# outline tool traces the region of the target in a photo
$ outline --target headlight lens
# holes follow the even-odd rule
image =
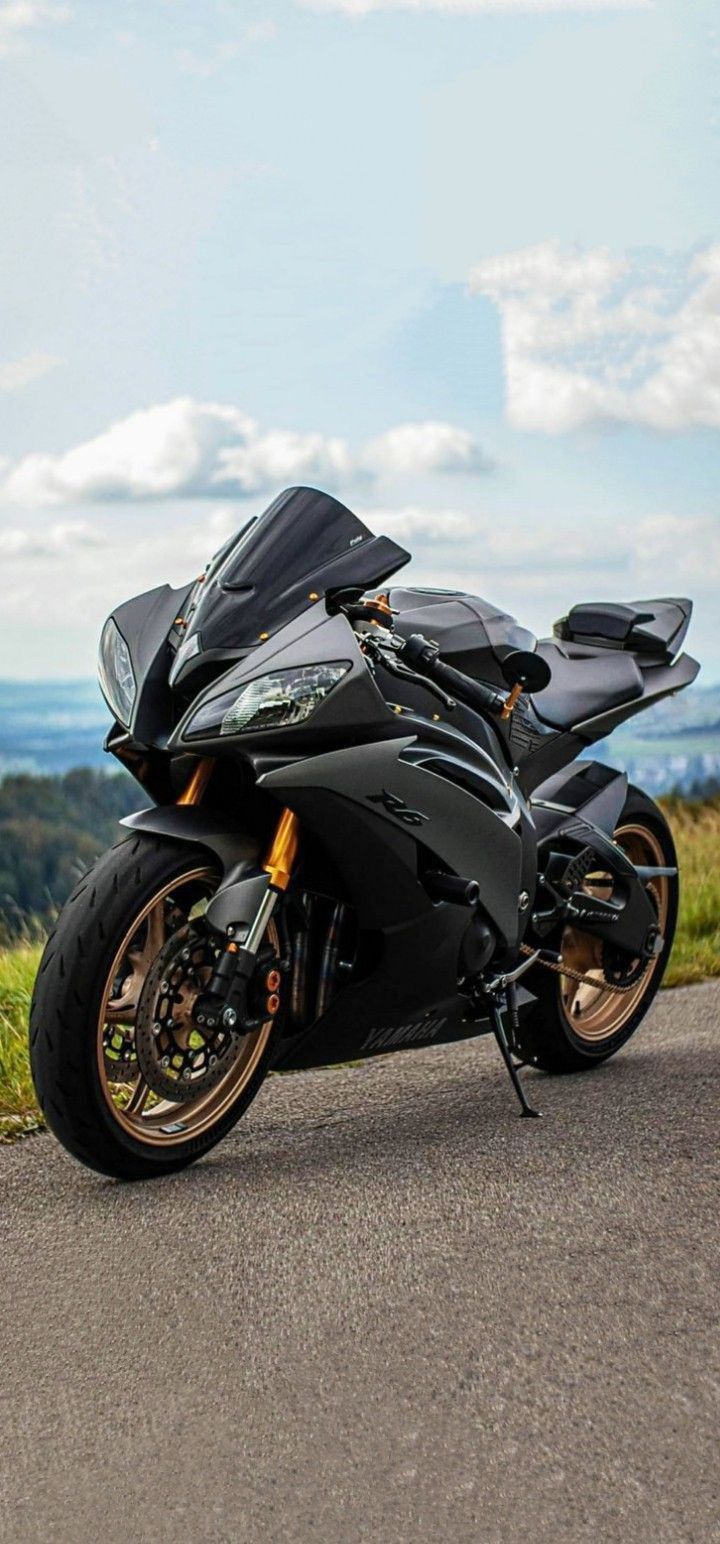
[[[206,703],[193,718],[186,732],[187,738],[217,734],[227,736],[295,726],[304,722],[351,668],[350,661],[338,661],[277,671],[254,680],[237,692],[233,690]]]
[[[98,675],[101,689],[108,705],[122,726],[127,729],[130,723],[137,689],[129,650],[126,642],[113,619],[109,618],[103,629],[99,648]]]

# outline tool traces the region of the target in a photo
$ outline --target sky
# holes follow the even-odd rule
[[[125,597],[164,582],[187,583],[230,532],[292,482],[321,485],[414,552],[407,579],[470,590],[499,604],[541,635],[576,601],[690,594],[697,605],[690,640],[708,684],[720,678],[720,15],[713,0],[362,0],[0,0],[0,678],[90,676],[104,616]]]

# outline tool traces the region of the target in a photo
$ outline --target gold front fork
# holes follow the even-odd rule
[[[273,889],[283,891],[287,889],[291,879],[293,867],[297,853],[299,834],[299,824],[297,816],[286,807],[281,814],[271,846],[263,866],[270,878],[270,883]]]
[[[274,890],[285,891],[289,885],[298,848],[299,824],[297,816],[286,807],[281,814],[269,852],[263,866],[270,878],[270,884]],[[195,806],[200,804],[206,790],[215,765],[214,759],[209,757],[199,761],[177,802],[181,806]]]
[[[215,763],[213,758],[207,757],[199,761],[185,788],[176,801],[179,806],[192,806],[200,804],[209,782]]]

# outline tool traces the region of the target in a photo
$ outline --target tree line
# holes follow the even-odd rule
[[[81,767],[60,776],[9,775],[0,784],[0,940],[11,940],[48,925],[84,871],[116,839],[118,820],[143,803],[143,795],[126,773],[109,774]]]

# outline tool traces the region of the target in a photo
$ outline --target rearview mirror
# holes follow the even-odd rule
[[[550,682],[552,673],[550,667],[544,659],[536,653],[528,651],[513,651],[504,658],[501,665],[502,672],[507,685],[512,688],[518,686],[523,690],[534,694],[542,691]]]

